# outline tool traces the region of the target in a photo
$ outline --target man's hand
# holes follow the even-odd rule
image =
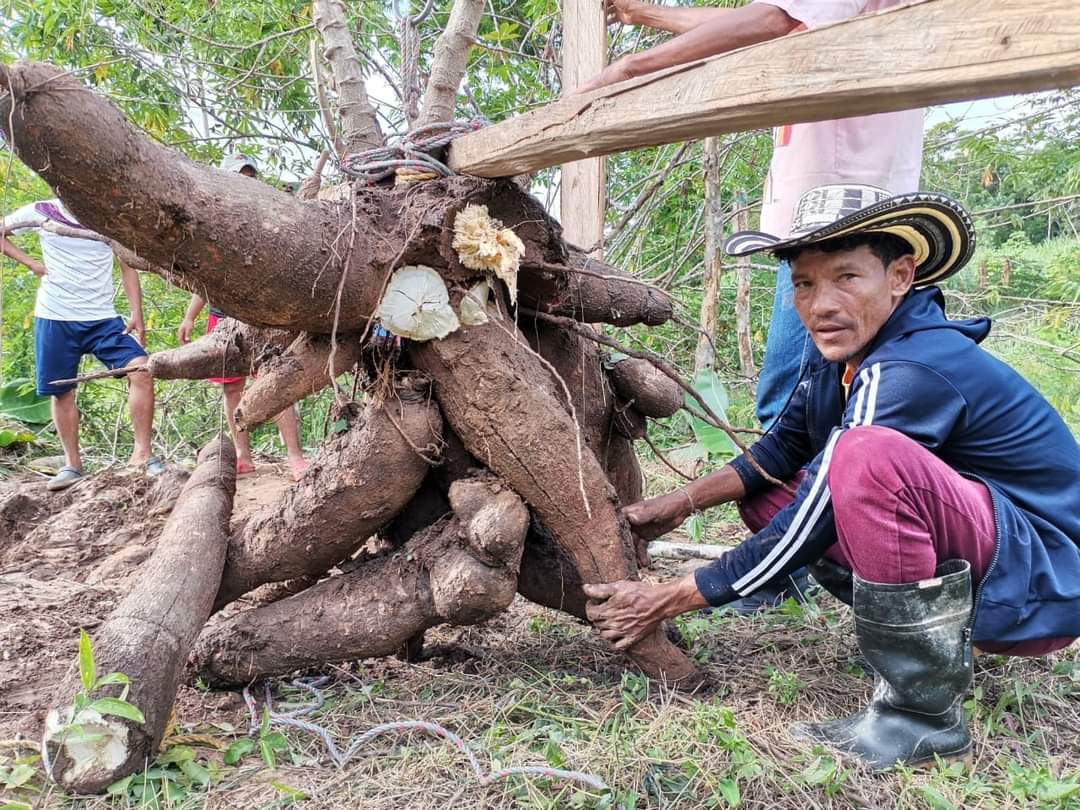
[[[35,259],[30,259],[27,266],[35,276],[42,278],[47,275],[47,268],[43,262]]]
[[[692,610],[707,607],[708,603],[699,592],[693,574],[676,581],[655,585],[634,581],[622,581],[608,584],[584,585],[584,591],[589,600],[586,606],[587,616],[603,637],[619,650],[628,649],[649,635],[664,620]]]
[[[645,5],[639,0],[604,0],[604,7],[607,25],[611,25],[617,23],[621,23],[627,25],[638,25],[635,13],[638,7]]]
[[[635,74],[631,70],[630,57],[624,57],[608,66],[587,82],[571,90],[570,94],[581,94],[633,78]]]
[[[125,334],[134,334],[138,343],[145,348],[146,342],[146,330],[142,316],[134,316],[129,320],[125,329]]]
[[[586,609],[587,616],[602,636],[617,650],[625,650],[648,636],[659,623],[668,617],[665,611],[666,601],[663,597],[663,586],[652,585],[636,581],[621,581],[616,583],[593,585],[584,585],[584,592],[589,598]]]
[[[675,530],[692,514],[691,502],[683,490],[677,490],[671,493],[642,501],[625,507],[623,511],[635,535],[646,540],[651,540]]]
[[[181,323],[178,329],[177,334],[180,344],[186,344],[191,342],[195,325],[193,319],[185,318]]]

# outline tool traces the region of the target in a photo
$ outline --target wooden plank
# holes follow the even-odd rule
[[[598,157],[563,164],[561,171],[560,202],[560,218],[566,240],[587,250],[596,246],[591,255],[601,258],[606,202],[604,158]],[[607,47],[606,25],[602,3],[597,0],[563,0],[562,86],[567,90],[572,90],[600,72],[606,63]]]
[[[454,141],[448,161],[457,172],[494,177],[531,171],[577,159],[730,132],[787,124],[892,111],[956,101],[1080,85],[1080,19],[1075,0],[928,0],[785,37],[705,60],[701,60],[578,96],[572,96]]]

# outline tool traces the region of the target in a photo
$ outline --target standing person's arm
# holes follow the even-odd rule
[[[184,317],[178,329],[178,338],[181,344],[185,344],[191,341],[194,329],[195,321],[205,305],[205,300],[197,294],[193,294],[185,313]]]
[[[134,333],[141,346],[146,346],[146,334],[143,310],[141,285],[138,272],[117,258],[120,266],[122,283],[128,300],[131,312],[131,318],[126,327],[125,333]]]
[[[781,8],[765,3],[753,3],[719,15],[654,48],[624,57],[608,66],[590,81],[574,91],[585,92],[673,66],[708,57],[783,36],[798,27],[799,23]]]
[[[681,34],[706,22],[712,21],[732,11],[734,9],[707,6],[699,7],[664,6],[639,0],[605,0],[605,11],[608,24],[620,23],[633,26],[643,26]]]
[[[0,253],[27,267],[32,272],[39,277],[44,277],[47,272],[46,268],[43,262],[30,256],[7,239],[6,234],[0,234]]]
[[[45,217],[38,212],[33,202],[21,207],[0,220],[0,254],[7,256],[19,263],[24,265],[40,278],[47,274],[47,269],[43,262],[34,258],[9,241],[8,235],[12,233],[20,233],[40,227],[45,221]]]

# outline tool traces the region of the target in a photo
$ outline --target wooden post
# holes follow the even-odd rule
[[[561,169],[560,218],[566,240],[584,249],[597,258],[601,258],[606,204],[605,158],[597,157],[563,164]],[[562,86],[565,93],[580,85],[601,71],[606,62],[607,50],[606,26],[602,3],[595,0],[563,0]]]
[[[750,380],[756,373],[752,349],[750,297],[751,263],[749,255],[736,258],[736,326],[741,375]],[[735,231],[747,231],[749,222],[747,196],[741,189],[736,195],[736,203]]]
[[[879,113],[963,100],[1080,85],[1080,20],[1075,0],[927,0],[776,39],[564,99],[463,137],[453,142],[448,162],[454,171],[488,177],[510,176],[586,157],[764,127]]]
[[[720,190],[720,143],[718,138],[706,138],[704,142],[704,156],[703,160],[705,195],[705,242],[704,265],[705,280],[700,315],[700,330],[694,364],[695,373],[711,368],[716,360],[713,344],[716,331],[719,284],[722,273],[723,213]]]

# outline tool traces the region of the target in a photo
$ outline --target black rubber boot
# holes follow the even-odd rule
[[[848,606],[853,605],[853,576],[852,571],[825,557],[821,557],[818,561],[807,566],[808,571],[815,581],[835,597]]]
[[[854,576],[854,615],[858,646],[876,673],[875,688],[868,707],[846,718],[823,723],[799,723],[791,729],[794,734],[825,744],[843,753],[856,756],[875,770],[887,770],[898,764],[916,765],[937,758],[958,759],[970,750],[971,742],[961,703],[972,678],[972,656],[969,626],[972,607],[970,564],[963,560],[950,560],[938,567],[936,577],[916,583],[896,585],[871,583]]]

